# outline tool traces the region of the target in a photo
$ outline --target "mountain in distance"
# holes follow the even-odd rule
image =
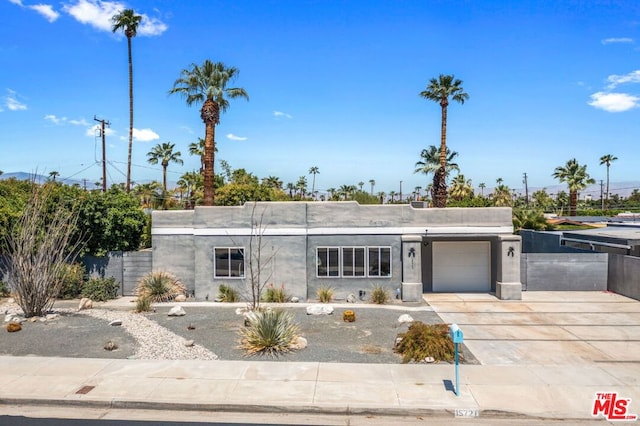
[[[9,173],[4,173],[0,175],[0,179],[7,179],[14,178],[17,180],[32,180],[37,183],[41,184],[51,179],[47,176],[41,175],[36,173],[18,172],[11,172]],[[68,185],[75,185],[73,184],[83,185],[85,181],[73,179],[68,179],[57,177],[56,180],[57,182],[61,182]]]

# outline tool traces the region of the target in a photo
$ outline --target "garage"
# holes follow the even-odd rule
[[[491,288],[491,243],[487,241],[434,241],[432,248],[432,280],[434,292],[489,292]]]

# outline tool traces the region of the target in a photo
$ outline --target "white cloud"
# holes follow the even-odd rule
[[[134,128],[133,131],[133,138],[137,140],[138,141],[144,142],[148,142],[159,139],[160,138],[158,134],[152,130],[150,129],[138,129]]]
[[[89,127],[86,132],[86,135],[92,137],[98,137],[100,136],[100,132],[101,126],[99,125],[96,125]],[[111,136],[115,134],[115,132],[111,129],[107,127],[105,129],[105,136]]]
[[[592,102],[588,102],[590,106],[610,112],[623,112],[639,106],[640,98],[635,96],[623,93],[612,93],[598,92],[591,95]]]
[[[289,114],[284,112],[278,111],[274,111],[273,114],[274,117],[284,117],[290,119],[294,118]]]
[[[36,5],[26,6],[35,11],[44,17],[48,22],[52,23],[57,20],[60,15],[58,12],[54,11],[52,5],[42,4],[38,4]]]
[[[633,43],[634,39],[626,37],[622,37],[618,38],[607,38],[600,41],[604,45],[618,43]]]
[[[628,83],[640,83],[640,70],[636,70],[624,75],[611,75],[606,78],[609,83],[608,88],[612,89],[621,84]]]
[[[9,110],[13,111],[26,110],[27,108],[26,104],[21,102],[17,99],[18,93],[10,89],[7,89],[8,94],[4,98],[4,104]]]
[[[44,116],[44,119],[50,121],[55,124],[59,124],[67,119],[64,117],[60,118],[54,115],[50,114]]]
[[[72,119],[68,121],[70,123],[68,124],[83,126],[87,126],[90,124],[83,118],[79,120]]]
[[[226,135],[227,138],[231,140],[240,141],[244,141],[248,139],[247,137],[242,137],[234,135],[231,133],[230,133]]]
[[[112,17],[127,7],[123,3],[97,0],[77,0],[74,4],[64,6],[63,10],[80,22],[91,26],[101,31],[112,32]],[[151,18],[144,14],[140,14],[142,18],[137,30],[137,35],[148,36],[153,36],[162,34],[167,29],[167,25],[156,18]]]
[[[9,0],[9,2],[19,6],[22,6],[22,4],[21,0]]]

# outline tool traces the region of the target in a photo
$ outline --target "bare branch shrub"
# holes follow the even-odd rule
[[[21,216],[11,233],[5,238],[6,258],[5,274],[8,278],[8,283],[17,303],[22,309],[26,317],[39,316],[51,309],[61,289],[66,265],[74,261],[81,246],[81,241],[76,235],[77,212],[59,203],[51,202],[53,185],[39,186],[33,183],[33,190]]]
[[[272,263],[277,253],[273,248],[268,256],[263,256],[267,248],[263,238],[266,228],[263,223],[265,208],[257,219],[256,212],[257,203],[254,202],[251,217],[251,235],[249,240],[248,267],[249,279],[247,286],[250,293],[249,302],[249,309],[255,311],[260,309],[260,303],[264,289],[271,281],[273,274],[272,268],[267,273],[267,269]]]

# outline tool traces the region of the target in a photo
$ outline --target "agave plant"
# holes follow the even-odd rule
[[[137,284],[136,293],[138,298],[147,298],[153,303],[167,302],[172,300],[179,295],[186,295],[186,288],[174,275],[168,272],[160,271],[149,273],[139,280]]]
[[[266,354],[274,356],[284,353],[292,351],[294,342],[298,336],[299,328],[295,322],[292,314],[283,310],[278,309],[263,311],[252,311],[247,315],[248,325],[240,330],[240,343],[239,348],[244,350],[247,356],[259,354]]]

